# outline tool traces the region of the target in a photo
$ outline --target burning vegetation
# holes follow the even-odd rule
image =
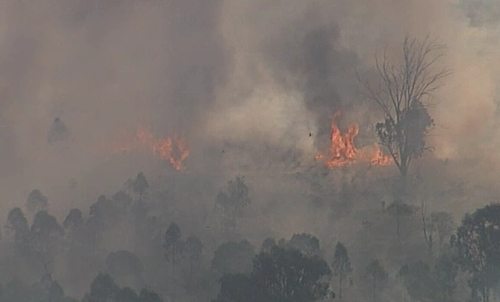
[[[157,138],[153,134],[148,127],[140,126],[137,130],[134,136],[123,135],[118,139],[109,143],[101,145],[98,149],[113,153],[132,151],[146,151],[163,160],[168,160],[173,168],[178,171],[185,169],[183,162],[189,155],[189,151],[186,144],[185,137],[181,136],[172,138],[171,137]]]
[[[342,133],[335,120],[340,116],[340,111],[336,111],[332,119],[331,126],[331,138],[329,150],[326,154],[322,153],[318,153],[315,158],[317,160],[322,160],[329,169],[333,169],[338,167],[342,167],[350,165],[356,162],[368,162],[372,165],[381,165],[383,166],[391,164],[393,160],[389,155],[385,155],[375,143],[372,147],[366,147],[359,149],[354,145],[354,138],[359,134],[359,126],[356,124],[349,125],[346,132]]]
[[[164,137],[156,137],[152,132],[149,127],[139,126],[133,135],[128,132],[124,132],[112,140],[97,145],[93,150],[95,152],[104,152],[112,154],[131,152],[147,152],[163,160],[168,160],[173,169],[179,171],[185,169],[184,162],[190,153],[184,136]],[[348,166],[358,162],[368,163],[373,166],[386,166],[393,163],[393,159],[390,155],[384,154],[376,143],[370,146],[357,148],[354,141],[359,132],[359,125],[355,123],[348,126],[345,132],[343,133],[336,122],[340,115],[340,111],[336,111],[332,118],[331,125],[331,129],[330,146],[326,152],[320,152],[315,156],[315,160],[321,161],[330,169]],[[41,162],[41,157],[36,160]]]

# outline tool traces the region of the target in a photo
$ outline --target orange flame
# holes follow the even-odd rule
[[[393,160],[392,157],[383,153],[378,146],[378,144],[374,144],[375,151],[370,161],[371,163],[371,165],[379,165],[384,166],[389,165],[391,164]]]
[[[331,124],[331,140],[325,164],[329,169],[333,169],[337,167],[343,167],[352,164],[358,160],[365,161],[369,161],[371,165],[388,165],[392,163],[392,158],[389,156],[384,154],[375,143],[373,155],[366,149],[357,149],[354,143],[354,139],[359,132],[359,126],[356,124],[349,125],[346,133],[342,133],[335,121],[340,115],[340,111],[336,111],[334,115]],[[319,153],[314,157],[317,160],[325,158],[325,154]]]
[[[181,170],[185,169],[183,162],[189,155],[189,151],[186,145],[185,138],[183,137],[174,137],[173,139],[169,137],[163,138],[156,138],[147,127],[140,126],[137,130],[135,136],[131,137],[123,136],[119,139],[109,144],[106,144],[104,148],[100,147],[108,152],[113,153],[117,153],[127,151],[131,151],[139,149],[145,149],[154,155],[164,160],[168,160],[173,168],[176,170]]]

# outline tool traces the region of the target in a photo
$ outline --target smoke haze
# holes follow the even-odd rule
[[[359,95],[354,71],[371,71],[374,56],[386,47],[390,57],[398,55],[404,35],[437,37],[447,48],[443,64],[454,72],[435,96],[436,106],[431,110],[438,126],[430,138],[435,158],[468,159],[489,164],[498,162],[498,141],[496,101],[499,54],[497,30],[492,26],[472,26],[464,11],[468,4],[449,1],[400,1],[378,0],[370,5],[365,1],[211,1],[46,1],[34,3],[30,1],[2,1],[1,38],[2,152],[5,164],[1,174],[8,179],[14,175],[29,187],[49,188],[66,177],[89,178],[89,174],[99,174],[104,155],[89,154],[88,150],[102,140],[109,140],[125,131],[133,132],[138,125],[150,125],[157,134],[186,134],[192,153],[189,161],[190,171],[219,169],[220,164],[206,162],[230,160],[229,166],[241,166],[241,159],[251,158],[245,164],[249,166],[268,161],[275,161],[268,147],[279,153],[294,153],[293,159],[308,162],[327,140],[330,116],[337,108],[342,111],[342,124],[361,123],[360,145],[375,142],[372,126],[380,117],[373,106]],[[60,117],[72,132],[71,145],[63,151],[48,145],[45,139],[54,117]],[[213,148],[222,150],[224,143],[240,145],[231,156],[213,156],[201,150]],[[128,159],[119,162],[122,170],[134,171],[140,168]],[[26,188],[8,185],[12,198],[19,199]],[[35,162],[42,157],[47,164]],[[111,168],[105,173],[115,175]]]
[[[354,122],[361,126],[355,143],[361,147],[376,143],[374,124],[383,118],[376,105],[361,96],[355,72],[368,77],[373,76],[375,55],[385,52],[392,62],[400,58],[405,35],[422,39],[429,35],[445,46],[445,56],[439,64],[453,71],[434,96],[431,113],[437,125],[427,139],[434,151],[415,163],[415,171],[433,185],[421,190],[430,195],[438,191],[449,193],[435,208],[442,209],[453,205],[453,213],[458,217],[478,206],[488,203],[497,196],[499,176],[494,173],[500,166],[500,135],[497,109],[500,55],[499,6],[492,0],[485,9],[474,1],[394,0],[307,1],[299,0],[146,0],[88,0],[48,1],[2,0],[0,6],[0,154],[3,164],[0,174],[0,187],[4,195],[0,213],[5,217],[12,206],[23,206],[31,189],[38,188],[49,197],[51,212],[61,220],[71,208],[90,205],[102,194],[110,195],[120,189],[127,178],[143,170],[154,188],[167,188],[180,209],[172,217],[186,217],[183,228],[212,210],[213,199],[219,189],[235,175],[243,174],[252,186],[255,202],[249,209],[248,219],[242,222],[242,228],[252,229],[248,237],[260,241],[263,234],[287,237],[298,231],[313,231],[329,245],[339,239],[349,240],[349,226],[335,220],[351,213],[361,216],[366,204],[348,205],[372,193],[378,205],[392,194],[388,188],[397,174],[396,167],[355,167],[329,172],[313,159],[318,152],[328,147],[331,117],[336,110],[342,111],[339,123],[343,129]],[[108,154],[95,147],[124,135],[133,136],[139,126],[148,126],[157,137],[185,135],[190,152],[185,171],[173,171],[166,161],[138,152]],[[56,117],[63,121],[70,134],[65,140],[49,144],[47,136]],[[324,211],[331,191],[341,194],[334,201],[339,207],[338,212]],[[128,243],[120,241],[119,248],[129,248]],[[457,195],[457,187],[467,193]]]
[[[357,70],[368,74],[373,67],[374,55],[386,49],[390,57],[399,56],[405,34],[422,38],[429,34],[447,47],[443,65],[454,71],[435,96],[436,105],[431,110],[438,126],[429,138],[436,158],[459,160],[466,159],[488,164],[498,163],[497,84],[499,55],[497,29],[493,26],[472,25],[467,13],[472,2],[434,1],[366,1],[211,1],[64,1],[1,1],[1,33],[0,38],[2,142],[1,151],[5,162],[2,174],[6,183],[16,182],[5,187],[12,199],[20,200],[31,187],[50,188],[66,179],[77,178],[84,184],[100,174],[117,175],[140,169],[145,163],[136,164],[139,159],[122,159],[115,165],[104,167],[110,156],[88,152],[99,142],[109,140],[124,132],[134,132],[138,125],[149,125],[157,135],[185,134],[192,153],[188,161],[189,171],[235,174],[238,168],[253,166],[258,169],[284,159],[310,166],[316,152],[328,143],[330,117],[337,108],[342,111],[341,126],[356,122],[360,124],[359,145],[375,142],[373,124],[381,118],[375,107],[360,96],[354,75]],[[66,149],[47,145],[46,136],[55,117],[60,117],[71,131],[71,142]],[[232,151],[223,149],[227,146],[239,146]]]

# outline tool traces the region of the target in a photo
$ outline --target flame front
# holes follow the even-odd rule
[[[378,144],[374,144],[374,147],[375,151],[370,161],[371,163],[371,165],[379,165],[384,166],[389,165],[391,164],[393,160],[390,156],[383,153],[378,146]]]
[[[110,153],[114,153],[144,149],[156,156],[164,160],[168,160],[173,168],[176,170],[182,170],[185,168],[183,164],[184,160],[190,155],[184,137],[176,137],[172,138],[168,137],[164,138],[156,138],[152,133],[149,128],[141,126],[137,130],[135,136],[131,137],[127,136],[123,136],[119,139],[100,147],[99,149],[103,149]]]
[[[371,165],[388,165],[392,163],[392,159],[390,156],[383,154],[377,144],[374,145],[374,151],[367,150],[370,148],[357,149],[354,143],[354,138],[359,134],[359,126],[356,124],[349,125],[346,133],[342,133],[335,120],[340,116],[340,111],[336,111],[334,115],[331,124],[331,139],[328,154],[318,153],[315,158],[317,160],[325,159],[325,164],[329,169],[333,169],[337,167],[343,167],[352,164],[356,161],[369,161]]]

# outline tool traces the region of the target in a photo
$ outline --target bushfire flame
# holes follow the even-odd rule
[[[377,144],[374,144],[375,151],[371,157],[371,165],[379,165],[384,166],[389,165],[391,164],[393,160],[391,156],[384,154],[380,149]]]
[[[336,123],[336,119],[340,116],[340,111],[336,111],[334,115],[331,124],[331,137],[330,146],[327,154],[318,153],[315,158],[317,160],[324,160],[325,165],[330,169],[347,166],[360,161],[368,161],[372,165],[390,165],[393,160],[389,155],[384,155],[376,143],[373,148],[367,147],[361,149],[357,149],[354,143],[354,138],[359,134],[359,126],[355,124],[348,126],[346,133],[342,133],[340,129]]]
[[[183,162],[189,155],[189,150],[187,147],[184,136],[171,138],[170,137],[160,138],[156,138],[152,133],[149,128],[142,126],[137,129],[135,136],[123,136],[115,141],[101,145],[98,149],[104,150],[111,153],[115,153],[138,150],[144,150],[164,160],[168,160],[173,168],[178,171],[185,169]]]

